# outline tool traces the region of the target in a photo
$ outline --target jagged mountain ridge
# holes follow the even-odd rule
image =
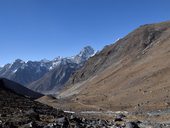
[[[60,59],[61,62],[57,64],[57,66],[52,70],[47,73],[41,78],[36,81],[35,81],[28,85],[28,89],[29,88],[35,91],[44,93],[53,94],[58,92],[68,80],[70,77],[74,72],[82,67],[89,57],[93,56],[95,52],[94,51],[91,47],[88,46],[81,50],[79,54],[73,57],[71,57],[67,59]]]
[[[86,60],[94,54],[94,50],[92,47],[88,46],[85,46],[80,52],[80,53],[72,57],[65,57],[67,58],[58,57],[50,61],[45,59],[40,61],[31,61],[25,62],[19,59],[15,60],[16,61],[11,64],[6,64],[4,67],[0,68],[0,77],[8,78],[9,79],[19,83],[25,86],[39,79],[45,75],[46,73],[50,72],[55,69],[58,65],[61,65],[67,62],[68,61],[76,65],[80,65],[82,66]]]

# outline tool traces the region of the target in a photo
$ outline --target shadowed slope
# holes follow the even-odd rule
[[[36,99],[42,97],[43,95],[39,93],[33,91],[15,82],[9,80],[5,78],[0,78],[0,86],[1,88],[5,88],[10,90],[20,95],[26,96],[31,98]]]

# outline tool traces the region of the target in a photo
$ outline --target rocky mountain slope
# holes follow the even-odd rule
[[[137,110],[135,111],[143,110],[164,109],[170,107],[170,99],[169,101],[170,93],[170,78],[169,80],[170,72],[170,22],[163,22],[163,23],[143,25],[115,43],[104,48],[101,52],[90,58],[83,68],[76,72],[70,79],[68,85],[58,96],[58,98],[65,98],[70,99],[70,108],[74,108],[86,106],[92,106],[96,108],[110,110]]]
[[[68,57],[64,58],[58,57],[53,60],[49,61],[50,60],[32,61],[25,62],[19,59],[15,60],[16,61],[11,64],[6,64],[4,67],[0,68],[0,77],[8,78],[9,79],[19,83],[23,85],[27,86],[31,83],[30,88],[40,92],[45,90],[49,91],[50,90],[56,86],[60,86],[66,82],[71,74],[76,70],[80,68],[87,60],[90,57],[94,54],[94,51],[92,47],[88,46],[86,46],[81,50],[79,54],[75,55],[76,56]],[[43,82],[46,81],[46,83]]]

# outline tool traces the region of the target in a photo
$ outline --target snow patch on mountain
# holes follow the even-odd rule
[[[18,69],[16,69],[12,72],[15,73],[16,73]]]

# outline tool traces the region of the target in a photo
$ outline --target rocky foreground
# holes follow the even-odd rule
[[[81,117],[77,117],[71,114],[67,113],[67,114],[60,110],[55,109],[53,108],[34,101],[27,97],[22,96],[17,94],[9,89],[5,88],[2,84],[0,87],[0,127],[3,128],[32,128],[30,127],[37,128],[69,128],[76,127],[80,128],[93,127],[112,127],[116,125],[113,121],[109,121],[97,119],[86,119]],[[131,125],[137,127],[137,123],[129,123],[125,126]],[[121,120],[116,120],[119,121]]]
[[[10,91],[0,87],[0,127],[5,128],[32,128],[30,127],[37,128],[67,128],[76,127],[80,128],[91,127],[112,127],[116,125],[113,121],[109,121],[96,119],[92,119],[78,118],[71,114],[65,113],[64,112],[42,104],[31,100],[31,99],[18,95],[13,92]],[[127,123],[126,125],[131,125],[137,127],[137,123]],[[116,121],[121,121],[120,119]]]
[[[162,128],[162,127],[166,128],[170,127],[169,123],[155,123],[143,121],[134,118],[130,120],[129,121],[128,115],[129,117],[128,113],[124,114],[125,113],[118,113],[111,117],[112,118],[108,120],[102,119],[95,118],[100,116],[92,116],[87,113],[84,114],[86,115],[77,114],[75,113],[65,112],[61,110],[53,108],[35,101],[29,97],[28,96],[24,96],[15,92],[15,90],[11,89],[8,85],[10,81],[6,83],[2,78],[0,81],[0,128]]]
[[[76,116],[73,114],[68,113],[64,113],[64,112],[42,104],[34,101],[30,99],[23,96],[18,95],[15,93],[2,87],[0,87],[0,127],[3,128],[54,128],[153,128],[170,127],[168,124],[159,124],[157,123],[153,124],[149,124],[149,122],[142,122],[138,120],[130,121],[126,119],[126,115],[122,114],[119,114],[111,120],[105,120],[89,118],[85,118]]]

